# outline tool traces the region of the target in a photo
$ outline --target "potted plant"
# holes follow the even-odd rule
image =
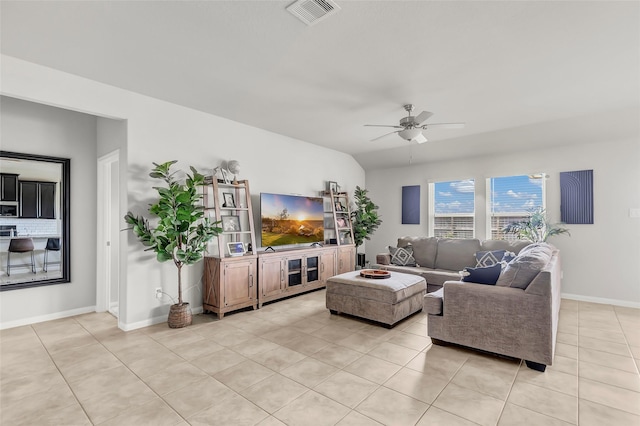
[[[177,161],[171,161],[160,164],[155,164],[150,174],[152,178],[164,181],[167,187],[153,187],[158,193],[158,200],[150,206],[149,212],[159,218],[155,228],[150,227],[149,221],[142,216],[135,216],[129,211],[124,218],[130,228],[148,250],[154,251],[159,262],[172,260],[178,271],[178,302],[171,306],[168,318],[169,327],[178,328],[190,325],[192,321],[191,311],[188,303],[183,303],[181,270],[184,265],[191,265],[201,260],[206,249],[207,242],[222,232],[217,222],[211,222],[204,215],[204,209],[200,202],[201,196],[197,187],[204,185],[204,176],[191,166],[192,175],[186,174],[184,181],[177,181],[170,167]]]
[[[540,207],[532,210],[527,218],[520,221],[510,223],[503,228],[503,232],[514,234],[520,239],[528,240],[534,243],[547,241],[548,237],[564,234],[570,235],[569,230],[560,224],[553,224],[548,221],[545,210]]]
[[[354,192],[355,208],[352,210],[351,215],[353,230],[353,238],[356,249],[363,244],[365,239],[369,240],[371,235],[375,232],[382,222],[378,214],[378,207],[368,196],[368,191],[357,186]],[[362,267],[365,265],[365,255],[357,252],[357,264]]]

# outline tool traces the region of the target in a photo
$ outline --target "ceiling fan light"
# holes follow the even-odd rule
[[[427,140],[423,133],[418,136],[412,140],[416,142],[419,144],[421,144],[427,142]]]
[[[410,141],[416,138],[422,134],[422,130],[418,128],[408,128],[410,129],[405,129],[399,132],[398,131],[399,136],[406,140]]]

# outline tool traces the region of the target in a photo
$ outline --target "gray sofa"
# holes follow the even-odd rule
[[[428,315],[427,326],[428,335],[437,343],[448,342],[503,355],[523,359],[530,368],[541,371],[553,363],[561,297],[561,279],[562,273],[559,251],[547,243],[533,244],[516,244],[505,242],[485,241],[479,244],[482,250],[505,250],[505,244],[510,245],[518,255],[502,271],[495,286],[460,281],[459,273],[451,271],[451,280],[445,280],[439,289],[426,295],[424,299],[424,309]],[[443,258],[446,262],[437,263],[441,241],[436,241],[436,261],[434,271],[421,267],[401,267],[402,271],[422,274],[434,288],[438,283],[437,279],[444,275],[444,271],[436,266],[474,266],[475,256],[469,260],[468,248],[477,244],[477,240],[460,240],[458,244],[448,241],[442,241],[448,247]],[[399,245],[411,241],[417,261],[419,251],[414,247],[422,247],[426,238],[400,238]],[[460,263],[454,264],[453,246],[460,248]],[[396,270],[397,266],[387,264],[386,268]],[[385,256],[379,256],[378,261],[385,261]]]
[[[381,253],[376,256],[377,267],[393,271],[415,274],[422,276],[427,281],[427,292],[433,292],[439,290],[446,281],[460,279],[460,271],[467,267],[474,267],[476,263],[476,253],[480,251],[506,250],[517,254],[530,243],[525,241],[487,240],[482,241],[477,239],[451,239],[431,237],[402,237],[398,239],[397,247],[404,247],[411,245],[417,266],[402,266],[391,264],[391,253]]]

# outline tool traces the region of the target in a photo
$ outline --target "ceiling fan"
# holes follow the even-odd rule
[[[433,128],[437,127],[441,128],[454,129],[463,128],[466,123],[444,123],[422,124],[434,114],[426,110],[415,116],[410,115],[414,109],[414,104],[408,104],[403,106],[409,115],[401,119],[398,125],[379,125],[367,124],[364,126],[381,127],[389,127],[399,129],[370,140],[375,141],[392,134],[396,133],[405,140],[421,143],[428,142],[422,131],[428,128]]]

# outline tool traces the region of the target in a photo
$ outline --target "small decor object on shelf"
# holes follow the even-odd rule
[[[345,211],[345,209],[341,202],[337,201],[335,204],[335,210],[338,211]]]
[[[330,181],[328,183],[328,191],[331,192],[335,193],[338,192],[338,186],[336,182]]]
[[[233,181],[230,183],[236,184],[238,183],[237,178],[238,173],[239,175],[240,169],[240,165],[238,161],[234,160],[231,160],[227,162],[227,171],[231,174],[233,174]]]
[[[222,230],[225,232],[240,232],[241,230],[239,219],[239,216],[236,216],[230,215],[228,216],[222,216]]]
[[[228,242],[227,245],[230,256],[243,256],[246,252],[246,250],[243,242]]]
[[[222,207],[230,208],[234,208],[236,207],[235,204],[234,197],[232,193],[223,193],[223,196],[224,202]]]
[[[347,226],[346,220],[343,218],[337,218],[337,220],[336,221],[339,228],[343,228]]]
[[[192,321],[191,311],[188,303],[183,302],[181,273],[183,265],[190,265],[202,260],[208,242],[223,231],[217,226],[219,222],[212,222],[204,214],[200,201],[201,197],[196,187],[204,185],[204,176],[191,166],[192,175],[187,174],[183,183],[175,179],[171,167],[177,161],[170,161],[160,164],[155,163],[150,175],[153,179],[160,179],[166,183],[166,188],[154,186],[158,193],[157,201],[149,207],[149,212],[159,218],[156,228],[151,228],[148,220],[142,216],[135,216],[129,211],[124,218],[130,228],[148,250],[154,251],[159,262],[172,260],[178,271],[178,303],[171,305],[168,320],[168,326],[173,329],[190,325]]]
[[[365,270],[361,270],[360,275],[361,276],[365,278],[376,279],[383,279],[390,278],[391,275],[389,271],[382,270],[366,269]]]

